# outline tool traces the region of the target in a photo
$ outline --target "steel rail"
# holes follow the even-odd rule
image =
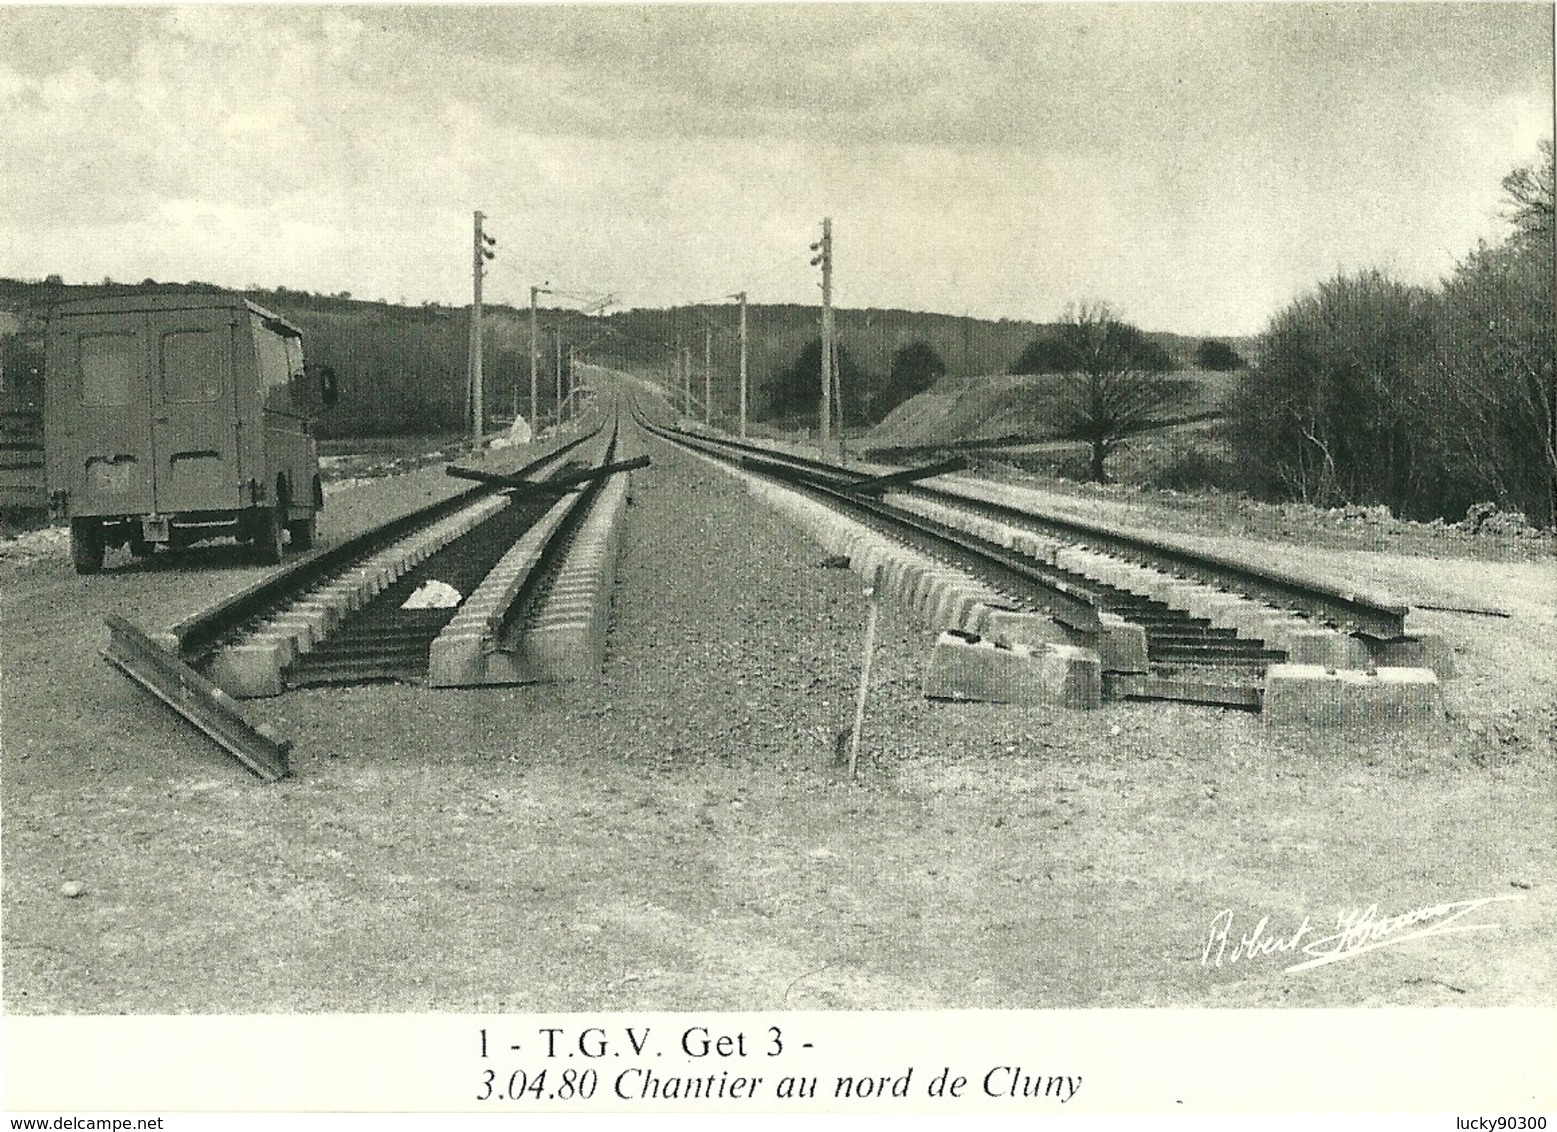
[[[221,689],[122,617],[111,615],[105,619],[111,637],[102,654],[107,661],[150,692],[233,755],[241,764],[268,783],[288,776],[291,741],[277,736],[265,726],[252,723],[234,700]]]
[[[616,463],[608,462],[598,467],[562,474],[542,481],[528,481],[521,474],[501,475],[464,469],[448,468],[449,475],[472,480],[503,488],[512,496],[526,494],[562,494],[577,491],[580,485],[595,479],[648,466],[650,462],[647,456]],[[614,435],[609,449],[614,447]]]
[[[848,490],[852,493],[880,494],[889,489],[899,489],[920,480],[967,469],[968,465],[965,459],[958,457],[935,464],[908,468],[902,471],[874,477],[849,485]]]
[[[1080,520],[1033,512],[943,488],[915,482],[901,487],[904,491],[1085,544],[1121,558],[1215,586],[1232,587],[1249,596],[1365,636],[1386,641],[1404,637],[1408,606],[1356,591],[1337,589],[1305,578],[1209,552],[1196,551]],[[837,465],[733,439],[687,433],[708,443],[834,477],[854,476],[863,483],[868,477]]]
[[[594,485],[607,471],[616,431],[614,420],[602,451],[596,446],[588,461],[600,465],[587,472],[561,472],[557,457],[547,462],[548,485],[558,486],[556,493],[513,490],[516,482],[527,488],[534,486],[528,481],[503,478],[509,504],[410,568],[292,660],[281,677],[286,688],[393,681],[422,684],[428,676],[431,646],[463,604],[411,607],[406,602],[425,583],[436,578],[468,596],[480,590],[492,570],[511,548],[555,511],[561,498],[562,523],[552,530],[539,560],[547,561],[568,515],[593,499]],[[581,482],[590,485],[577,492]]]
[[[517,579],[512,598],[502,611],[500,622],[495,626],[494,639],[499,649],[506,648],[504,642],[521,628],[537,608],[542,597],[548,592],[568,554],[578,531],[590,514],[610,474],[649,466],[651,462],[647,454],[613,464],[620,436],[620,416],[614,413],[611,433],[601,456],[600,466],[578,479],[576,496],[522,579]]]
[[[789,472],[782,464],[771,465],[769,473],[798,487],[807,489],[844,508],[863,514],[959,553],[972,556],[981,563],[992,564],[1034,588],[1026,595],[1058,621],[1079,632],[1096,633],[1101,631],[1098,603],[1091,593],[1037,564],[1029,558],[937,520],[909,513],[885,503],[811,481],[806,474]]]
[[[1246,595],[1368,637],[1386,641],[1404,638],[1408,606],[1384,602],[1376,596],[1341,590],[1266,567],[1260,567],[1212,552],[1194,551],[1074,519],[1036,513],[938,487],[916,484],[909,490],[935,500],[1064,537],[1111,555],[1211,585],[1231,586]]]
[[[1115,613],[1142,627],[1146,634],[1149,672],[1104,672],[1104,691],[1106,699],[1169,700],[1259,712],[1263,702],[1263,689],[1255,679],[1269,664],[1286,658],[1283,651],[1264,648],[1263,643],[1239,638],[1230,630],[1220,630],[1191,615],[1173,612],[1165,605],[1053,566],[1053,577],[1032,578],[1033,562],[1026,556],[1013,556],[1007,548],[883,502],[865,506],[855,493],[857,484],[872,482],[841,475],[837,466],[805,467],[816,462],[780,454],[771,462],[752,455],[748,446],[697,443],[707,438],[670,429],[667,435],[635,413],[640,426],[675,443],[688,436],[687,445],[713,458],[732,461],[857,513],[879,510],[889,532],[933,525],[952,535],[956,542],[968,546],[967,555],[979,570],[993,565],[1005,575],[1015,573],[1040,585],[1037,595],[1024,587],[1024,597],[1054,613],[1055,599],[1046,602],[1032,599],[1059,592],[1084,598],[1097,610]],[[1056,621],[1068,621],[1055,612]]]
[[[752,456],[742,456],[738,463],[820,496],[847,513],[866,516],[961,555],[970,556],[982,564],[994,566],[1031,587],[1026,596],[1060,622],[1079,632],[1096,633],[1102,630],[1095,596],[1028,558],[957,528],[851,493],[848,486],[818,482],[814,471],[793,467],[788,460],[766,462]],[[654,426],[635,413],[639,426],[664,439],[699,449],[702,437]]]
[[[227,598],[183,620],[157,636],[185,662],[200,660],[228,634],[296,593],[302,592],[343,570],[357,560],[498,490],[484,483],[446,499],[418,509],[352,537],[335,546],[316,551],[269,574]],[[603,424],[588,433],[559,446],[526,465],[515,475],[524,476],[591,439],[603,429]]]

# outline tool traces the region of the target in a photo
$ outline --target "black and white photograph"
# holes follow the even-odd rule
[[[187,1065],[218,1063],[209,1026],[287,1025],[286,1064],[343,1058],[333,1025],[452,1035],[384,1093],[319,1086],[317,1110],[1033,1113],[1270,1109],[1535,1114],[1557,1110],[1557,336],[1554,294],[1554,8],[1550,3],[903,3],[0,6],[0,1023],[11,1065],[4,1108],[25,1111],[265,1111],[253,1073],[272,1037],[181,1094],[151,1052],[166,1025],[190,1042]],[[1394,1025],[1423,1039],[1397,1083],[1330,1043],[1298,1036]],[[92,1061],[51,1061],[59,1032],[111,1035],[143,1089],[114,1094]],[[1193,1049],[1203,1033],[1250,1053],[1268,1025],[1287,1076],[1237,1076]],[[1160,1050],[1169,1069],[1089,1070],[1108,1048]],[[1350,1082],[1327,1098],[1298,1084],[1308,1057]],[[1092,1033],[1067,1062],[1060,1021]]]

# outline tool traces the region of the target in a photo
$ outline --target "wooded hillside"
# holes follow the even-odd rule
[[[241,292],[303,329],[308,359],[337,369],[341,401],[319,421],[320,434],[329,438],[459,431],[465,418],[469,308],[430,304],[407,306],[277,288]],[[706,346],[711,346],[715,414],[736,413],[740,309],[733,303],[668,309],[635,309],[590,317],[565,308],[539,311],[538,399],[542,424],[555,412],[559,341],[565,377],[570,346],[586,359],[648,370],[669,377],[676,343],[690,352],[693,394],[701,401]],[[1043,327],[1039,323],[885,309],[836,311],[838,340],[884,403],[897,403],[888,390],[893,355],[905,346],[923,342],[939,356],[952,379],[1004,374]],[[8,387],[15,392],[42,364],[45,313],[53,303],[141,289],[211,288],[204,283],[74,284],[0,279],[0,357]],[[752,415],[769,416],[774,384],[819,333],[819,307],[753,304],[748,310],[748,361]],[[494,421],[529,412],[529,312],[500,304],[484,308],[484,381],[487,416]],[[1190,364],[1201,340],[1169,334],[1152,334],[1179,364]]]

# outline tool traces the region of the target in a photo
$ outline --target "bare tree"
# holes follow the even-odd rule
[[[1476,248],[1435,293],[1397,282],[1374,270],[1330,279],[1274,316],[1260,340],[1260,363],[1230,396],[1226,433],[1248,491],[1324,504],[1383,502],[1401,516],[1455,518],[1482,500],[1522,512],[1539,523],[1557,526],[1557,319],[1552,144],[1542,142],[1542,164],[1515,169],[1501,182],[1514,231],[1508,240]]]
[[[1174,409],[1181,409],[1187,399],[1188,383],[1168,376],[1173,362],[1166,352],[1137,328],[1120,320],[1106,303],[1098,302],[1069,308],[1053,342],[1071,377],[1059,401],[1059,429],[1063,437],[1086,442],[1091,447],[1090,475],[1097,482],[1107,482],[1106,459],[1127,437],[1166,424]]]
[[[1508,218],[1515,226],[1521,237],[1551,240],[1554,229],[1554,174],[1553,143],[1551,139],[1543,139],[1539,144],[1541,159],[1537,165],[1516,168],[1503,179],[1502,187],[1509,204]]]
[[[1495,248],[1479,247],[1445,284],[1435,360],[1447,391],[1446,404],[1464,439],[1461,456],[1497,503],[1523,510],[1543,526],[1557,525],[1557,321],[1554,317],[1554,262],[1549,235],[1547,241],[1516,240]]]
[[[1543,525],[1557,526],[1557,320],[1554,291],[1557,232],[1553,223],[1553,152],[1551,140],[1541,142],[1541,164],[1514,169],[1502,182],[1515,232],[1503,244],[1478,246],[1443,284],[1432,374],[1444,390],[1445,417],[1454,422],[1459,442],[1458,460],[1477,487],[1476,495],[1523,511]]]

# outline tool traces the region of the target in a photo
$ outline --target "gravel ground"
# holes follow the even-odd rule
[[[1395,517],[1387,508],[1354,506],[1320,508],[1300,503],[1268,503],[1221,492],[1197,493],[1147,489],[1125,483],[1099,484],[1044,479],[1035,488],[1032,475],[989,461],[978,470],[979,478],[1022,486],[1049,508],[1164,534],[1184,533],[1237,538],[1264,543],[1299,543],[1302,550],[1321,549],[1374,550],[1393,554],[1499,561],[1549,561],[1557,550],[1555,534],[1526,525],[1522,516],[1494,512],[1481,523],[1419,522]]]
[[[821,566],[821,549],[760,507],[725,473],[651,442],[654,467],[635,474],[605,668],[598,686],[441,691],[397,686],[295,692],[252,709],[295,741],[294,779],[263,788],[99,660],[102,614],[119,611],[151,629],[179,619],[254,577],[213,555],[179,572],[128,566],[79,580],[61,555],[0,562],[4,712],[4,1007],[24,1013],[1140,1006],[1557,1004],[1557,790],[1553,790],[1550,618],[1447,620],[1464,673],[1442,727],[1364,739],[1268,734],[1254,715],[1172,705],[1110,705],[1096,712],[930,703],[918,694],[931,636],[895,608],[884,609],[860,783],[848,782],[834,743],[851,719],[867,604],[858,575]],[[1239,933],[1270,917],[1267,938],[1374,904],[1385,917],[1442,901],[1514,896],[1477,913],[1500,929],[1416,941],[1294,975],[1282,955],[1206,962],[1212,920],[1225,909]],[[457,487],[432,468],[332,498],[326,538]],[[1482,593],[1484,564],[1379,561],[1383,581],[1412,577],[1447,594]]]

